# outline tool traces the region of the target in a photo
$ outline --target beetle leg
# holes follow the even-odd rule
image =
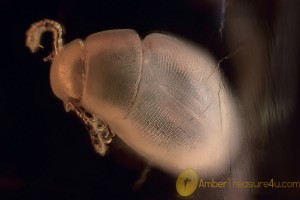
[[[143,170],[138,180],[134,183],[133,188],[134,191],[138,191],[140,188],[141,190],[141,188],[145,182],[147,178],[149,173],[150,173],[151,169],[151,167],[149,163]]]
[[[103,121],[91,114],[85,111],[79,104],[78,100],[74,99],[70,99],[65,103],[65,108],[67,112],[72,111],[82,120],[88,130],[91,140],[91,141],[96,152],[103,156],[106,152],[106,144],[108,144],[112,142],[112,138],[116,135],[115,134]]]

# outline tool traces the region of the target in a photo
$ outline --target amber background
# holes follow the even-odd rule
[[[88,136],[84,127],[76,117],[65,112],[62,104],[52,93],[49,82],[50,63],[45,63],[41,60],[51,49],[51,34],[46,34],[43,40],[45,50],[33,55],[25,46],[25,33],[31,23],[46,18],[57,20],[65,26],[65,44],[77,38],[84,38],[92,33],[108,29],[127,28],[135,29],[143,36],[153,32],[171,33],[188,39],[206,48],[218,59],[227,55],[228,51],[224,37],[220,37],[221,1],[173,0],[146,0],[136,1],[132,0],[88,1],[75,2],[69,0],[55,1],[41,1],[37,4],[34,0],[20,1],[11,1],[5,0],[0,2],[1,29],[0,100],[0,200],[15,199],[51,200],[64,199],[70,200],[127,199],[180,199],[177,195],[175,189],[175,178],[158,170],[152,170],[147,181],[139,190],[135,191],[131,188],[146,165],[137,158],[127,153],[122,153],[122,149],[112,150],[108,157],[102,158],[95,154],[90,144]],[[267,149],[265,157],[267,164],[255,166],[262,178],[272,176],[294,178],[300,180],[299,170],[300,164],[298,160],[299,148],[299,110],[294,110],[293,118],[284,130],[277,129],[282,136],[275,138],[276,142],[280,144],[281,138],[286,138],[284,134],[290,135],[283,147],[274,145],[274,149],[283,154],[272,154],[273,149]],[[256,7],[267,26],[276,16],[276,12],[268,12],[269,8],[275,10],[266,2],[250,1]],[[281,191],[270,191],[256,195],[254,199],[284,199]],[[230,68],[231,63],[224,62],[221,67],[232,88],[236,88],[234,76]],[[289,199],[299,199],[300,194],[299,190],[285,190],[284,194],[290,194]],[[283,157],[286,161],[278,168],[278,160]],[[119,142],[112,144],[117,147]],[[294,28],[299,31],[299,26]]]

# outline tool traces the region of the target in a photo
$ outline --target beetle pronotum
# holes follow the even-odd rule
[[[209,174],[216,173],[226,170],[237,152],[239,136],[239,130],[236,111],[233,106],[231,96],[225,87],[215,61],[203,50],[173,37],[157,33],[153,33],[141,39],[135,31],[127,29],[105,31],[96,33],[89,36],[83,41],[78,39],[62,47],[61,33],[62,27],[56,22],[46,19],[33,24],[27,33],[27,46],[34,52],[39,46],[39,38],[44,31],[52,31],[54,36],[54,47],[50,77],[51,86],[55,95],[63,101],[68,111],[73,109],[90,129],[92,140],[97,151],[103,155],[105,151],[105,143],[109,143],[114,133],[119,137],[129,146],[153,165],[173,173],[178,173],[181,169],[192,168],[200,171],[203,177]]]

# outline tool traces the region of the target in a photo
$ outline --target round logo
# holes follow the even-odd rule
[[[187,169],[180,173],[179,175],[176,182],[176,188],[179,195],[184,196],[188,196],[192,194],[196,189],[198,185],[198,176],[196,172],[192,169]]]

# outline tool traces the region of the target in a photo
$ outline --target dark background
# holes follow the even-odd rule
[[[53,19],[64,25],[66,31],[64,37],[65,44],[77,38],[84,38],[90,34],[103,30],[125,28],[135,29],[142,37],[152,32],[170,33],[187,39],[206,48],[219,60],[232,51],[226,48],[231,45],[241,45],[234,36],[230,41],[226,41],[226,35],[219,32],[222,15],[221,1],[179,0],[162,0],[136,1],[132,0],[88,1],[75,2],[70,0],[56,1],[5,1],[0,2],[1,32],[0,103],[1,107],[0,124],[0,199],[64,199],[81,200],[116,199],[182,199],[176,195],[175,184],[176,178],[158,170],[153,169],[144,185],[136,189],[132,187],[146,166],[142,160],[130,153],[124,152],[120,146],[124,146],[121,141],[115,140],[111,146],[107,157],[100,157],[93,151],[87,132],[81,122],[73,115],[64,111],[62,102],[55,97],[50,87],[49,79],[50,63],[45,63],[41,60],[52,50],[50,34],[46,34],[42,42],[46,49],[36,54],[31,54],[25,46],[25,33],[32,23],[45,18]],[[250,144],[261,152],[266,163],[257,161],[255,166],[258,172],[258,180],[262,177],[281,177],[299,181],[300,176],[298,156],[299,150],[299,91],[295,96],[297,105],[291,113],[290,118],[283,118],[285,122],[281,123],[275,120],[275,124],[267,124],[268,128],[255,124],[256,127],[249,127],[259,135],[272,129],[272,137],[269,142],[274,145],[266,145],[263,138]],[[272,56],[281,56],[271,51],[274,49],[272,38],[279,35],[273,22],[278,19],[276,3],[283,1],[278,0],[271,5],[254,0],[249,0],[235,18],[254,15],[258,25],[265,34],[266,45],[269,49],[270,61],[276,60]],[[238,81],[244,79],[245,72],[232,67],[228,60],[221,64],[221,69],[227,79],[232,90],[243,90],[235,93],[245,93],[248,101],[244,101],[244,106],[255,121],[262,108],[260,101],[264,95],[265,90],[257,90],[258,102],[250,93],[255,86],[241,87]],[[269,70],[274,66],[269,64],[262,76],[269,77],[280,86],[285,82],[280,77],[286,73],[274,69],[275,79]],[[272,199],[284,199],[284,195],[289,194],[289,199],[297,199],[300,195],[298,190],[284,190],[284,194],[278,195],[283,191],[271,192]],[[293,51],[297,53],[288,58],[296,65],[289,72],[298,78],[299,71],[295,70],[299,63],[298,51]],[[288,44],[283,46],[294,46],[290,37],[281,37],[277,44]],[[276,86],[269,89],[271,100],[284,96],[276,91]],[[266,199],[266,195],[257,195],[252,199]],[[248,85],[256,83],[258,79],[255,75]],[[240,36],[250,33],[241,28]],[[289,30],[299,30],[300,27],[290,28]],[[274,114],[280,119],[280,112]],[[283,23],[282,31],[288,23]],[[234,4],[239,1],[230,0]],[[265,87],[260,84],[259,89]],[[257,155],[253,154],[254,161]],[[256,11],[252,14],[249,10]],[[292,89],[287,87],[287,91]],[[235,13],[234,9],[230,12]]]
[[[175,183],[176,179],[156,170],[152,170],[149,180],[139,191],[133,192],[132,186],[138,178],[144,167],[144,163],[135,161],[136,157],[123,159],[123,154],[117,159],[113,158],[110,154],[104,158],[100,157],[92,150],[86,129],[75,116],[69,113],[65,113],[62,102],[55,97],[50,88],[49,77],[50,63],[45,63],[41,60],[52,50],[50,34],[46,34],[42,41],[45,49],[33,56],[25,46],[25,33],[32,23],[45,18],[53,19],[63,24],[66,31],[64,36],[65,44],[77,38],[83,38],[95,32],[111,29],[126,28],[136,29],[143,37],[152,32],[162,32],[171,33],[188,39],[207,47],[214,54],[218,57],[222,57],[223,51],[220,45],[219,29],[221,5],[191,1],[163,1],[155,0],[138,2],[118,0],[93,2],[87,1],[76,2],[67,0],[59,1],[28,1],[2,1],[0,7],[1,17],[1,46],[2,52],[0,74],[0,103],[1,107],[0,124],[0,199],[88,199],[109,199],[134,198],[167,199],[176,198]]]

